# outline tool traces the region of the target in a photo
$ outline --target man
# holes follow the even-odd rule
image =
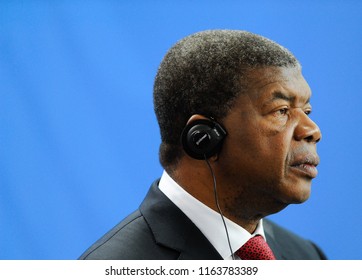
[[[165,170],[160,180],[155,181],[140,207],[88,249],[80,258],[85,259],[325,259],[323,252],[314,244],[278,226],[264,217],[280,211],[289,205],[306,201],[310,195],[312,179],[316,177],[319,160],[316,150],[316,143],[322,138],[318,126],[308,117],[312,110],[310,104],[311,90],[302,75],[300,64],[288,50],[268,39],[248,32],[227,30],[211,30],[194,34],[179,41],[168,51],[159,68],[154,85],[154,105],[161,132],[160,161]],[[261,255],[246,250],[257,247]]]

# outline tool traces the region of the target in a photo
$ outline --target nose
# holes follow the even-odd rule
[[[308,142],[315,143],[319,142],[321,140],[322,136],[321,132],[318,126],[315,122],[311,120],[309,116],[307,115],[302,111],[300,115],[299,121],[295,129],[295,139],[299,141],[304,140]]]

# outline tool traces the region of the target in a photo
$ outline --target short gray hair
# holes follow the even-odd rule
[[[184,38],[178,42],[168,51],[160,65],[154,82],[154,108],[159,124],[162,142],[160,148],[160,161],[164,168],[176,163],[182,154],[180,139],[181,133],[188,119],[194,114],[200,114],[213,117],[217,120],[222,120],[227,114],[236,98],[247,89],[248,79],[245,78],[247,73],[251,70],[261,67],[273,66],[278,67],[296,67],[300,64],[291,52],[273,41],[259,35],[244,31],[234,30],[209,30],[196,33]]]

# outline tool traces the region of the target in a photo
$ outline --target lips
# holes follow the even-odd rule
[[[307,155],[302,155],[295,158],[290,165],[293,171],[297,172],[299,175],[311,178],[315,178],[317,176],[318,172],[317,168],[316,168],[319,163],[319,158],[317,155],[313,154],[309,154]]]

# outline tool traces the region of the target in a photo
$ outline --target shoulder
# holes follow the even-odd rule
[[[81,255],[79,259],[88,260],[102,260],[143,259],[173,259],[178,257],[178,253],[167,248],[163,248],[157,245],[152,232],[147,224],[145,219],[139,210],[137,210],[131,214],[109,231]]]
[[[277,254],[280,254],[280,257],[284,259],[295,259],[299,260],[310,259],[327,259],[324,253],[315,243],[296,234],[267,219],[264,219],[263,224],[268,243],[274,252],[275,250]]]

